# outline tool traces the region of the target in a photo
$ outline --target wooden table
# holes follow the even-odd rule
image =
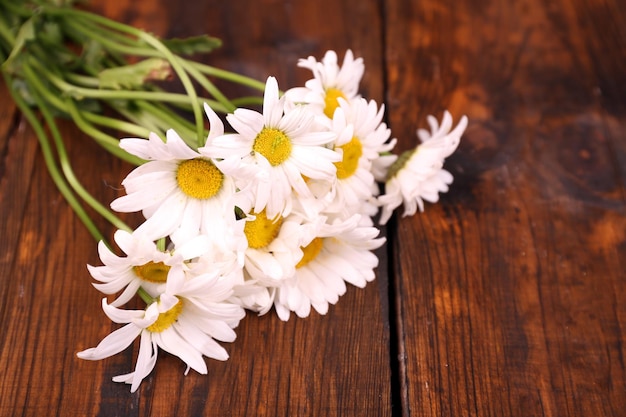
[[[626,412],[626,83],[626,5],[622,0],[482,1],[420,0],[350,1],[346,0],[288,1],[254,0],[183,2],[173,1],[92,0],[89,9],[167,37],[209,34],[222,38],[224,46],[206,61],[262,80],[274,74],[283,88],[301,84],[311,74],[296,67],[297,58],[350,48],[367,63],[361,94],[387,104],[387,119],[401,151],[416,145],[415,128],[426,126],[425,116],[449,109],[456,121],[464,113],[471,120],[457,152],[445,162],[455,179],[450,191],[421,214],[392,221],[385,230],[389,243],[378,252],[381,260],[376,281],[361,290],[352,286],[327,315],[281,322],[274,314],[258,317],[250,313],[237,329],[238,341],[225,345],[231,358],[225,363],[207,359],[209,375],[184,374],[184,363],[162,353],[155,370],[132,395],[127,385],[110,382],[112,376],[132,370],[138,346],[107,360],[91,362],[78,359],[75,352],[92,346],[116,327],[103,314],[85,264],[99,264],[95,243],[55,188],[46,170],[34,133],[8,97],[5,85],[0,87],[0,373],[0,416],[246,416],[623,416]],[[106,204],[121,193],[119,184],[131,167],[107,155],[68,122],[62,130],[79,175],[89,190]],[[109,237],[115,230],[100,222]]]

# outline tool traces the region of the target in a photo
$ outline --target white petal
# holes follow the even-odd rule
[[[135,339],[140,333],[142,330],[133,324],[128,324],[123,327],[113,332],[107,336],[94,348],[90,348],[77,353],[77,356],[82,359],[91,360],[98,360],[106,358],[116,354],[127,348]]]
[[[234,113],[226,116],[227,120],[234,130],[239,133],[240,137],[245,140],[236,145],[247,145],[251,148],[253,141],[264,125],[264,120],[262,115],[257,112],[247,109],[237,109]],[[220,136],[219,146],[224,146],[224,142],[223,139],[228,135]],[[213,144],[218,147],[218,142],[214,139]]]
[[[129,282],[124,291],[119,295],[115,301],[111,303],[111,306],[118,307],[123,305],[132,299],[136,294],[141,284],[140,280],[136,279]],[[105,292],[101,288],[97,287],[100,291]],[[98,284],[94,284],[95,287]]]
[[[145,330],[142,334],[141,342],[138,359],[138,363],[136,364],[135,371],[130,373],[116,376],[111,379],[115,382],[123,382],[129,384],[134,384],[131,387],[131,392],[133,392],[137,389],[140,382],[153,370],[157,360],[158,348],[156,344],[151,341],[150,333]]]
[[[140,347],[131,386],[131,392],[135,392],[138,388],[141,382],[153,369],[156,363],[158,350],[156,345],[152,342],[149,331],[143,330],[141,338]]]
[[[167,198],[150,218],[136,229],[136,233],[143,233],[153,241],[166,236],[173,232],[180,224],[183,211],[180,207],[186,202],[181,193],[176,193]]]
[[[205,113],[209,121],[210,131],[206,141],[207,144],[210,144],[215,137],[220,136],[224,134],[224,126],[221,120],[212,108],[206,103],[204,103],[204,107]]]
[[[277,127],[283,115],[283,107],[281,104],[280,106],[278,84],[275,77],[271,76],[267,78],[264,94],[263,113],[265,126],[270,127]]]
[[[145,312],[142,310],[128,310],[120,309],[109,304],[107,304],[107,299],[103,297],[102,302],[102,307],[104,312],[113,322],[118,323],[129,323],[143,316]]]
[[[187,365],[201,374],[206,374],[207,372],[206,364],[202,357],[202,355],[187,342],[172,328],[171,328],[159,333],[153,334],[153,338],[162,349],[173,355],[177,356],[184,361]]]
[[[199,256],[206,253],[210,250],[211,246],[211,240],[208,236],[204,235],[200,235],[189,239],[186,242],[177,244],[175,249],[175,253],[181,255],[183,259],[188,260]]]
[[[225,349],[209,336],[201,331],[195,326],[193,324],[184,326],[184,330],[182,324],[178,327],[181,337],[202,354],[210,358],[222,361],[227,360],[229,356]]]
[[[167,139],[167,145],[170,151],[175,158],[184,160],[197,158],[199,154],[188,146],[182,139],[176,131],[170,128],[166,133]]]
[[[227,324],[221,320],[206,319],[202,320],[198,320],[196,324],[203,332],[212,337],[223,342],[234,342],[236,338],[236,334],[234,330]]]

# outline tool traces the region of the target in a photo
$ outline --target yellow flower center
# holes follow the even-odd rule
[[[260,249],[265,247],[271,243],[275,239],[278,234],[284,218],[278,215],[276,219],[268,219],[264,209],[261,213],[255,214],[256,218],[252,221],[247,221],[244,226],[244,232],[247,238],[249,247],[256,249]]]
[[[177,321],[178,317],[182,311],[183,305],[182,299],[178,298],[178,303],[168,310],[162,313],[160,313],[156,321],[151,325],[146,328],[149,332],[158,333],[162,332],[167,329],[173,324]]]
[[[166,282],[170,266],[166,265],[162,262],[155,263],[151,261],[141,266],[134,266],[133,270],[138,277],[145,281],[156,283],[162,283]]]
[[[323,238],[316,237],[305,247],[302,248],[303,256],[296,266],[296,268],[300,268],[306,265],[310,262],[317,257],[323,247]]]
[[[188,196],[198,199],[208,199],[216,195],[222,187],[224,176],[220,170],[209,160],[198,158],[186,160],[179,164],[177,169],[176,178],[179,188]]]
[[[328,117],[332,119],[334,115],[335,110],[339,105],[338,98],[348,99],[341,90],[334,88],[330,88],[326,90],[325,99],[325,103],[324,114]]]
[[[337,170],[337,179],[344,179],[353,175],[357,171],[359,159],[362,155],[362,145],[358,138],[353,137],[350,142],[338,147],[343,150],[343,157],[342,161],[335,163]]]
[[[289,138],[281,131],[277,129],[264,127],[256,137],[253,146],[254,152],[258,152],[266,158],[272,166],[276,166],[287,160],[291,153],[292,149],[292,144]]]

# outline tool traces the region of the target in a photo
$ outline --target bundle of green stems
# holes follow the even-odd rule
[[[266,84],[248,77],[204,64],[193,57],[207,53],[220,46],[220,40],[205,35],[184,39],[163,40],[145,31],[82,9],[72,2],[48,0],[0,0],[0,71],[14,101],[38,138],[48,171],[59,190],[96,240],[105,240],[85,209],[85,203],[118,229],[132,230],[83,187],[73,171],[58,124],[60,119],[69,119],[87,136],[96,141],[102,148],[123,160],[136,165],[145,162],[120,148],[118,136],[146,137],[153,131],[163,137],[167,129],[175,129],[193,150],[202,146],[207,135],[203,107],[205,102],[217,113],[230,113],[237,107],[262,103],[261,95],[228,99],[213,83],[219,79],[245,86],[256,92],[262,92]]]

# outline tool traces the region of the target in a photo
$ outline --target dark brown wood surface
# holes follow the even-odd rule
[[[103,314],[85,265],[98,263],[95,243],[50,181],[33,132],[0,85],[0,416],[230,416],[623,416],[626,409],[626,79],[626,6],[621,0],[489,1],[414,0],[348,1],[211,1],[183,3],[171,0],[93,1],[89,9],[167,37],[208,33],[223,39],[224,46],[205,61],[261,79],[274,74],[284,89],[308,80],[309,74],[295,66],[297,58],[350,48],[367,63],[362,95],[387,103],[387,119],[402,151],[416,145],[415,128],[426,126],[425,117],[449,109],[456,121],[464,113],[471,120],[457,152],[445,164],[456,178],[449,192],[419,215],[392,221],[385,230],[390,242],[378,252],[381,260],[376,281],[362,290],[352,287],[327,314],[282,322],[274,315],[246,317],[237,329],[238,340],[225,346],[231,357],[226,363],[208,360],[209,375],[188,374],[182,361],[162,353],[154,371],[132,395],[127,385],[110,382],[112,376],[132,370],[137,348],[99,362],[81,361],[75,353],[94,344],[116,328]],[[79,178],[105,204],[121,194],[120,183],[131,167],[107,155],[68,122],[62,130]],[[115,230],[99,222],[109,237]]]

